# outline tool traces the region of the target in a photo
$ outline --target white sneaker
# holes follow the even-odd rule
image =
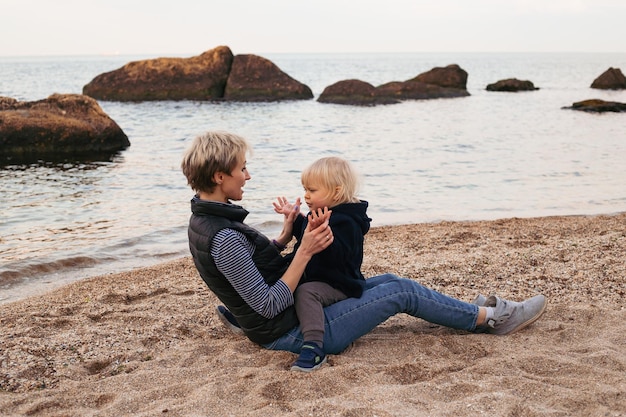
[[[487,332],[500,335],[510,334],[526,327],[536,321],[543,313],[547,305],[547,301],[544,295],[538,295],[521,302],[515,302],[498,298],[492,295],[487,298],[482,306],[489,307],[494,307],[494,317],[487,322]]]

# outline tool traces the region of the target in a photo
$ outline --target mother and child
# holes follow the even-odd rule
[[[218,306],[219,319],[266,349],[290,351],[299,355],[290,369],[307,372],[317,369],[326,362],[327,354],[339,354],[353,342],[396,314],[403,313],[440,325],[470,332],[504,335],[523,329],[538,319],[546,309],[547,299],[541,294],[520,302],[480,294],[470,303],[453,298],[426,287],[411,279],[385,274],[365,279],[360,270],[363,258],[364,235],[368,232],[371,220],[367,214],[368,203],[358,198],[358,176],[349,161],[336,157],[320,158],[304,170],[301,177],[308,214],[302,215],[300,197],[293,203],[281,196],[273,204],[274,210],[283,216],[283,229],[273,241],[243,222],[249,212],[232,201],[242,201],[244,185],[251,177],[246,166],[251,147],[246,138],[223,131],[210,131],[194,138],[183,157],[181,168],[195,194],[191,201],[191,216],[188,228],[190,251],[201,278],[225,306]],[[296,243],[291,251],[285,254],[285,248],[295,238]]]

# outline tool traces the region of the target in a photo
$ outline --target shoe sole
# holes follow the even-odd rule
[[[547,306],[547,298],[544,302],[542,307],[540,311],[534,316],[525,322],[520,324],[520,325],[509,332],[502,335],[509,335],[521,330],[533,323],[540,318],[543,313],[544,313]]]
[[[294,365],[291,367],[291,371],[292,371],[307,372],[305,373],[311,372],[320,368],[323,364],[327,362],[327,355],[320,363],[311,368],[305,368]]]
[[[239,335],[243,335],[244,333],[242,329],[232,324],[218,306],[216,309],[217,315],[219,319],[224,325],[226,327],[232,332]]]

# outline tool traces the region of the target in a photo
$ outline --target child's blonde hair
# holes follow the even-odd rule
[[[188,183],[194,191],[212,192],[217,184],[213,181],[215,173],[220,172],[230,174],[239,162],[243,155],[244,159],[246,154],[251,151],[251,147],[247,141],[243,137],[230,133],[222,131],[210,131],[194,138],[191,144],[184,154],[181,166],[183,173],[187,179]]]
[[[315,161],[302,172],[301,179],[303,186],[314,184],[328,190],[329,194],[332,198],[335,205],[347,203],[355,203],[360,201],[357,196],[359,185],[359,176],[350,162],[338,157],[325,157]]]

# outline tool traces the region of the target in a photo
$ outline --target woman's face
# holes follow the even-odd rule
[[[232,200],[237,201],[242,200],[244,191],[243,188],[247,180],[251,179],[247,169],[245,155],[241,155],[233,171],[228,175],[223,175],[223,181],[221,185],[222,190],[227,200]]]

